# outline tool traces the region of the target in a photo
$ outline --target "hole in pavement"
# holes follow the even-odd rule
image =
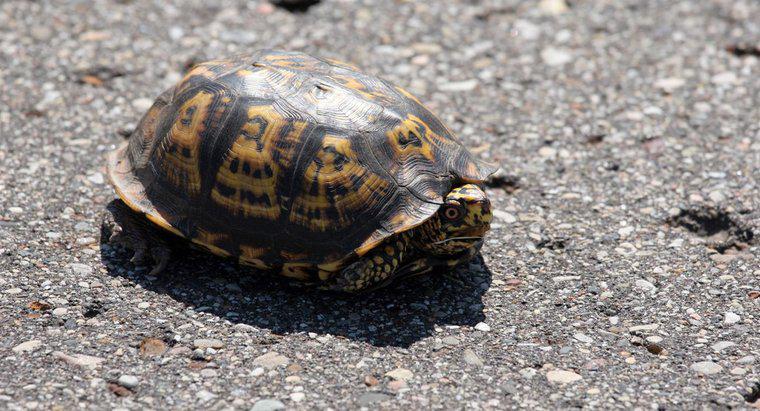
[[[671,226],[681,227],[691,232],[707,239],[707,245],[721,253],[725,253],[728,249],[735,249],[742,250],[747,248],[754,238],[754,234],[752,230],[741,223],[735,220],[726,212],[718,208],[710,207],[699,207],[688,209],[682,209],[679,214],[672,218],[668,221]]]
[[[745,43],[739,43],[737,44],[732,44],[727,46],[726,49],[728,52],[738,57],[753,56],[760,57],[760,45],[753,45]]]
[[[510,175],[498,172],[491,176],[486,180],[485,185],[490,188],[494,188],[503,189],[506,193],[511,194],[515,192],[521,188],[520,178],[514,175]]]
[[[311,6],[318,4],[321,0],[272,0],[271,3],[276,6],[286,10],[293,13],[303,13],[307,11]]]
[[[757,403],[760,399],[760,381],[757,381],[747,394],[744,394],[744,399],[749,403]]]

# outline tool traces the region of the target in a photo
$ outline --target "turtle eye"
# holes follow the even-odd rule
[[[445,218],[451,221],[455,221],[460,219],[463,215],[462,209],[457,205],[448,205],[444,207],[443,213]]]

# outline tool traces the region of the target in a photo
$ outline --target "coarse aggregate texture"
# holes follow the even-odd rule
[[[634,408],[697,409],[760,408],[760,3],[754,0],[384,1],[325,0],[309,6],[258,1],[150,1],[144,0],[48,1],[0,1],[0,409],[372,409]],[[194,62],[262,48],[283,48],[349,61],[413,91],[482,158],[498,162],[503,169],[488,189],[497,217],[480,259],[448,276],[421,278],[360,298],[315,291],[257,275],[220,258],[185,250],[159,278],[129,262],[129,253],[102,240],[100,222],[113,193],[104,176],[104,156],[130,132],[154,98]]]

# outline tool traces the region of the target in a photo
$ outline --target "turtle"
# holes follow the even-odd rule
[[[478,254],[492,218],[491,207],[483,182],[497,167],[475,157],[441,121],[407,90],[365,72],[350,63],[290,51],[259,50],[252,53],[196,64],[179,82],[159,95],[126,141],[107,155],[107,175],[118,197],[108,208],[121,231],[116,234],[134,253],[133,261],[140,263],[152,256],[155,274],[165,269],[171,253],[164,233],[173,233],[216,255],[233,258],[241,264],[315,284],[325,289],[356,292],[380,288],[400,278],[458,266]]]

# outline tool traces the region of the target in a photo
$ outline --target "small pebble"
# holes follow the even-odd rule
[[[393,370],[386,373],[385,376],[395,380],[403,380],[405,381],[413,378],[414,374],[410,370],[403,368],[398,368]]]
[[[491,327],[487,324],[483,322],[479,322],[481,323],[476,324],[474,328],[477,330],[485,332],[489,332],[491,329]]]
[[[68,309],[64,307],[59,307],[52,310],[52,314],[59,317],[64,316],[68,313]]]
[[[573,336],[575,339],[581,342],[588,343],[592,343],[593,341],[594,340],[590,337],[582,333],[575,333]]]
[[[741,321],[741,320],[740,316],[730,311],[725,313],[724,319],[724,323],[730,325],[735,324]]]
[[[572,54],[568,50],[559,48],[551,47],[547,47],[540,52],[541,58],[546,65],[551,66],[560,66],[569,63],[573,58]]]
[[[728,348],[737,345],[733,342],[727,341],[720,341],[711,345],[711,349],[715,352],[720,352]]]
[[[206,390],[201,390],[196,393],[196,398],[197,398],[202,402],[207,402],[212,400],[217,397],[217,395],[213,393]]]
[[[139,112],[143,112],[148,110],[153,104],[153,100],[149,98],[138,98],[132,101],[132,106]]]
[[[209,348],[220,349],[224,347],[224,342],[218,339],[195,339],[193,342],[194,347],[202,349]]]
[[[463,352],[463,359],[466,364],[472,365],[476,367],[481,367],[484,365],[483,361],[473,350],[469,349],[465,349]]]
[[[217,376],[217,372],[215,369],[209,368],[205,368],[200,371],[200,375],[205,378],[212,378]]]
[[[20,353],[31,352],[36,350],[42,346],[42,342],[39,340],[30,340],[21,343],[13,347],[12,350],[15,353]]]
[[[556,383],[563,384],[571,383],[582,379],[582,376],[574,372],[565,370],[558,369],[549,371],[546,375],[547,380],[552,383]]]
[[[137,377],[132,375],[123,375],[118,378],[118,384],[126,388],[131,389],[137,387],[139,383],[139,381]]]
[[[447,336],[442,339],[442,341],[445,345],[454,346],[458,345],[460,342],[461,341],[457,338],[452,336]]]
[[[722,366],[711,361],[703,361],[692,364],[690,368],[694,371],[706,375],[711,375],[719,373],[723,370]]]
[[[254,359],[253,362],[254,365],[263,367],[266,369],[273,369],[278,367],[287,365],[290,360],[285,356],[273,351],[271,351]]]
[[[285,404],[278,400],[272,399],[263,399],[257,401],[249,411],[275,411],[287,409],[286,408]]]

